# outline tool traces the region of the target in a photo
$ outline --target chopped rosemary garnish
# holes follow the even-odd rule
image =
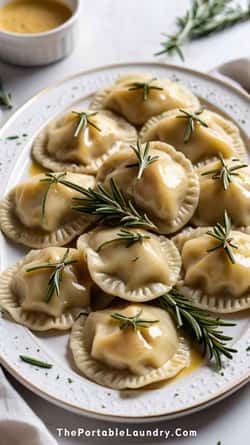
[[[1,80],[0,81],[0,106],[3,106],[9,108],[7,109],[11,109],[12,107],[11,97],[10,94],[6,93],[4,90]]]
[[[53,270],[50,276],[48,284],[47,293],[45,299],[45,303],[49,303],[55,292],[58,297],[60,293],[60,287],[62,279],[62,273],[65,268],[70,265],[77,263],[77,260],[67,260],[69,253],[70,249],[67,248],[61,260],[61,261],[54,263],[50,263],[50,262],[31,267],[25,270],[28,273],[39,270]]]
[[[138,180],[142,178],[145,169],[150,165],[159,159],[159,155],[151,156],[149,153],[150,146],[150,142],[144,143],[146,144],[141,144],[139,140],[138,139],[136,146],[132,145],[130,147],[133,151],[135,154],[137,158],[137,162],[133,164],[130,164],[126,167],[129,168],[134,167],[138,167],[138,171],[137,178]]]
[[[87,126],[91,126],[100,132],[101,130],[91,119],[91,117],[95,116],[99,113],[97,112],[88,113],[86,112],[82,112],[72,111],[72,113],[76,115],[78,118],[78,122],[74,135],[74,137],[78,137],[81,130],[84,130]]]
[[[75,198],[74,199],[79,202],[79,205],[74,206],[73,209],[81,213],[82,213],[100,216],[102,221],[112,224],[128,226],[143,226],[154,230],[156,227],[152,221],[148,217],[145,213],[140,213],[136,208],[134,204],[131,200],[127,200],[122,192],[118,187],[113,179],[110,180],[110,192],[100,184],[94,189],[81,187],[63,179],[62,184],[77,191],[83,195],[83,197]]]
[[[143,309],[141,309],[135,316],[129,317],[119,313],[115,313],[111,314],[111,318],[112,318],[120,322],[120,329],[122,330],[126,329],[130,327],[135,331],[139,328],[149,328],[151,324],[154,324],[159,322],[159,320],[147,320],[140,318],[141,315],[143,311]]]
[[[145,101],[147,100],[149,96],[150,90],[163,90],[163,88],[161,87],[152,85],[153,82],[157,80],[157,78],[153,78],[146,82],[133,82],[131,87],[128,88],[128,91],[132,91],[141,90],[143,91],[143,100]]]
[[[185,41],[203,37],[213,33],[216,33],[239,22],[240,22],[250,19],[250,4],[244,9],[239,5],[229,5],[233,0],[192,0],[191,8],[186,12],[184,16],[177,18],[177,23],[178,29],[176,33],[171,35],[167,34],[162,34],[167,37],[167,40],[161,43],[163,49],[154,55],[168,54],[166,55],[176,52],[183,61],[184,58],[181,47]]]
[[[204,127],[208,128],[208,124],[206,122],[199,118],[199,116],[203,113],[204,109],[204,107],[202,107],[198,110],[193,112],[181,109],[178,110],[183,114],[181,115],[176,116],[177,119],[186,119],[187,121],[187,129],[184,138],[184,143],[188,143],[190,140],[194,131],[195,131],[195,127],[197,123]]]
[[[224,249],[232,264],[235,264],[235,260],[233,252],[233,249],[237,249],[239,247],[232,242],[233,240],[231,236],[230,238],[231,229],[232,231],[231,225],[231,221],[228,215],[226,210],[225,209],[224,216],[224,224],[217,223],[212,229],[207,232],[207,234],[217,240],[218,240],[218,244],[208,249],[207,252],[211,252],[216,250],[219,249]]]
[[[126,248],[128,248],[135,243],[138,242],[142,243],[145,240],[152,238],[148,235],[142,235],[141,233],[137,232],[132,232],[126,229],[122,229],[117,233],[117,237],[110,240],[105,241],[99,245],[96,251],[96,252],[100,252],[102,248],[115,242],[120,241],[124,241],[126,244]]]
[[[228,347],[227,344],[232,338],[223,334],[223,333],[219,328],[224,327],[235,326],[235,324],[226,321],[219,318],[214,318],[204,310],[196,307],[192,302],[192,301],[185,297],[174,288],[172,290],[158,299],[160,306],[171,314],[176,322],[178,328],[183,328],[190,332],[195,339],[202,347],[202,353],[204,357],[207,353],[210,360],[215,359],[216,365],[219,370],[222,366],[221,357],[224,356],[229,359],[233,358],[232,354],[237,352],[237,350]]]
[[[61,179],[65,177],[67,173],[61,173],[57,175],[54,173],[45,173],[45,178],[41,179],[40,182],[48,183],[48,186],[43,197],[42,204],[42,210],[41,214],[42,224],[44,224],[45,220],[45,215],[46,205],[48,194],[52,185],[61,183],[62,185]]]
[[[226,191],[233,179],[233,176],[239,176],[238,170],[248,167],[248,166],[249,165],[240,163],[231,167],[227,166],[222,154],[218,154],[221,164],[220,168],[216,169],[209,170],[202,173],[201,172],[201,176],[203,176],[212,175],[212,179],[222,181],[224,189]],[[234,162],[240,162],[240,160],[235,158],[231,160]]]
[[[35,358],[28,356],[23,355],[19,355],[19,358],[23,361],[29,364],[43,368],[48,369],[52,368],[53,366],[53,365],[46,362],[44,362]]]

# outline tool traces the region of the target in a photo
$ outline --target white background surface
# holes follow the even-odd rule
[[[181,63],[177,57],[167,58],[163,57],[154,58],[153,53],[159,50],[159,43],[161,39],[161,32],[172,32],[175,17],[183,13],[189,4],[189,0],[81,0],[82,8],[79,39],[75,51],[68,59],[48,67],[32,69],[8,66],[0,62],[0,75],[5,85],[7,91],[11,91],[15,109],[40,90],[58,80],[77,71],[113,63],[137,61],[164,61],[176,63]],[[188,429],[197,430],[197,438],[168,439],[167,444],[171,445],[177,442],[181,445],[199,444],[206,445],[217,445],[218,440],[223,445],[246,445],[250,442],[248,437],[249,423],[250,397],[250,387],[249,385],[218,405],[199,413],[174,421],[164,422],[159,425],[152,424],[151,429],[156,426],[173,430],[177,427]],[[185,47],[185,65],[200,70],[207,71],[224,62],[236,58],[249,56],[250,22],[237,26],[218,35],[194,42]],[[34,411],[42,418],[52,433],[56,435],[56,428],[64,426],[68,428],[84,427],[91,429],[107,427],[107,424],[86,419],[64,411],[49,404],[12,381]],[[76,443],[92,443],[100,441],[105,444],[110,442],[110,439],[65,439],[58,441],[64,445],[72,445]],[[114,444],[133,443],[136,439],[113,439]],[[12,110],[3,114],[3,120],[7,119]],[[167,443],[164,439],[158,439],[159,444]],[[150,445],[154,443],[152,439],[146,441]],[[136,440],[144,444],[146,439]]]

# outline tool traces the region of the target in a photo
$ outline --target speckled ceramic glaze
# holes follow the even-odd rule
[[[223,373],[217,373],[212,367],[205,364],[188,375],[157,388],[120,392],[102,387],[77,374],[68,349],[68,334],[33,334],[27,329],[0,316],[0,357],[3,364],[16,378],[34,392],[65,408],[84,415],[116,421],[148,421],[179,416],[202,408],[219,400],[234,391],[249,380],[250,370],[250,351],[246,351],[250,343],[250,325],[249,312],[241,315],[231,316],[229,320],[235,320],[237,326],[226,331],[234,336],[233,347],[237,348],[238,352],[233,361],[225,359]],[[127,72],[151,72],[153,76],[166,77],[184,84],[200,97],[201,101],[233,120],[241,127],[244,140],[249,145],[250,129],[250,111],[249,96],[228,85],[203,74],[178,67],[146,63],[144,64],[128,64],[103,68],[93,71],[78,74],[60,83],[36,96],[25,105],[5,124],[0,133],[1,142],[0,151],[0,190],[1,196],[5,195],[10,189],[27,176],[30,163],[30,148],[35,136],[49,121],[67,109],[81,105],[86,106],[95,92],[114,81],[118,76]],[[11,244],[1,234],[0,243],[0,251],[1,271],[12,264],[24,254],[24,250]],[[49,370],[34,367],[20,361],[19,354],[26,354],[53,363],[53,368]],[[11,137],[18,135],[17,140]]]

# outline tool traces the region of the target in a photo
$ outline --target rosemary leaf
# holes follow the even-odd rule
[[[201,172],[201,176],[205,176],[212,175],[212,179],[222,181],[223,186],[224,190],[227,190],[229,186],[233,181],[233,177],[235,176],[239,176],[239,174],[238,170],[248,167],[248,166],[249,165],[240,163],[240,160],[235,158],[231,160],[234,162],[238,162],[239,163],[230,167],[227,165],[222,154],[220,152],[219,157],[221,165],[218,169],[214,169],[206,171],[202,173]]]
[[[182,328],[190,332],[192,336],[202,348],[202,352],[203,356],[207,355],[210,360],[214,359],[218,369],[221,369],[222,365],[221,359],[223,355],[229,359],[233,359],[233,354],[238,351],[227,346],[227,343],[231,341],[232,337],[224,335],[220,328],[234,326],[236,325],[219,318],[215,318],[202,309],[196,307],[190,300],[185,297],[174,288],[172,290],[158,299],[158,302],[162,309],[168,311],[173,317],[178,328]]]
[[[149,328],[151,324],[154,324],[159,322],[159,320],[147,320],[140,318],[141,315],[143,311],[143,309],[141,309],[135,316],[131,317],[129,317],[119,313],[115,313],[111,314],[111,318],[112,318],[120,322],[120,329],[122,330],[126,329],[130,327],[135,331],[139,328]]]
[[[100,132],[101,130],[91,119],[91,117],[97,116],[98,112],[86,113],[88,112],[80,112],[72,111],[72,113],[76,115],[78,119],[78,121],[76,129],[74,135],[74,137],[78,137],[81,131],[85,129],[87,126],[91,126]]]
[[[152,86],[153,82],[157,80],[157,78],[153,78],[146,82],[134,82],[128,89],[128,91],[132,91],[141,90],[143,91],[143,99],[144,101],[148,100],[149,94],[151,90],[164,90],[162,89],[164,88],[153,85]]]
[[[42,202],[42,207],[41,216],[42,224],[43,226],[45,222],[46,208],[46,204],[49,192],[51,188],[51,186],[57,184],[62,183],[61,180],[63,178],[66,176],[66,173],[62,173],[57,175],[54,173],[45,173],[45,178],[41,179],[40,182],[43,183],[48,183],[48,186],[44,194]]]
[[[178,110],[183,114],[181,114],[175,117],[178,119],[183,119],[187,120],[187,127],[186,132],[184,138],[184,143],[186,143],[190,142],[192,136],[195,130],[196,126],[196,124],[198,124],[206,128],[208,128],[208,124],[203,120],[199,117],[203,112],[205,108],[203,107],[202,107],[196,111],[193,112],[181,109]]]
[[[10,94],[6,93],[3,87],[1,80],[0,81],[0,106],[3,106],[9,108],[7,109],[11,109],[12,107],[11,97]]]
[[[137,178],[139,181],[142,177],[145,169],[153,163],[158,160],[159,160],[159,155],[151,156],[149,153],[150,146],[150,142],[145,143],[147,144],[142,145],[138,139],[136,146],[131,145],[130,147],[133,151],[135,154],[137,158],[137,163],[128,165],[127,168],[138,166],[138,171]]]
[[[49,278],[47,290],[45,298],[45,303],[49,303],[55,292],[58,297],[60,294],[60,287],[62,279],[62,273],[65,268],[66,267],[71,265],[77,263],[77,260],[67,260],[69,253],[70,249],[67,248],[62,258],[59,262],[53,263],[49,263],[42,264],[25,269],[27,273],[46,269],[47,270],[53,270]]]
[[[47,369],[49,369],[53,367],[53,365],[46,362],[44,362],[32,357],[24,355],[19,355],[19,357],[22,361],[32,365]]]
[[[231,225],[231,221],[228,215],[226,210],[225,209],[224,216],[224,224],[217,223],[212,229],[207,231],[207,234],[218,241],[218,244],[208,249],[207,252],[212,252],[218,249],[224,249],[224,250],[232,264],[236,262],[234,257],[233,250],[238,248],[238,246],[233,243],[233,239],[230,237],[231,229],[232,231]]]
[[[73,209],[81,213],[100,216],[102,221],[111,224],[122,225],[130,227],[142,226],[151,229],[156,229],[156,227],[146,214],[147,213],[142,213],[136,209],[135,205],[131,200],[127,200],[122,192],[118,187],[113,179],[110,179],[110,191],[99,184],[95,189],[81,187],[74,184],[69,181],[61,180],[61,183],[68,187],[73,189],[82,194],[82,197],[74,198],[78,205],[73,206]]]
[[[152,238],[148,235],[142,235],[141,233],[137,232],[133,232],[126,229],[122,229],[117,233],[117,237],[113,239],[109,240],[106,241],[100,244],[97,249],[96,252],[100,252],[104,247],[118,241],[123,241],[126,243],[126,247],[128,248],[135,243],[138,242],[142,243],[145,240]]]

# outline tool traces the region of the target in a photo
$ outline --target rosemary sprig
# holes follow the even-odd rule
[[[193,0],[190,10],[187,11],[183,17],[177,18],[177,32],[171,35],[167,34],[163,34],[166,38],[166,40],[160,44],[164,48],[154,55],[169,54],[176,52],[183,61],[184,59],[183,53],[181,47],[185,41],[206,36],[232,26],[237,23],[250,19],[250,2],[245,9],[238,5],[230,5],[233,0]]]
[[[65,268],[70,265],[77,263],[77,260],[67,260],[69,253],[69,247],[67,249],[60,262],[52,263],[46,263],[31,267],[25,270],[28,273],[39,270],[49,270],[49,269],[53,270],[49,278],[47,292],[45,298],[45,303],[49,303],[55,292],[58,297],[60,293],[60,287],[62,279],[62,273]]]
[[[151,90],[164,90],[162,89],[164,88],[153,85],[152,84],[153,82],[157,80],[157,78],[153,78],[146,82],[133,82],[132,86],[128,88],[128,91],[132,91],[141,90],[143,91],[143,99],[145,102],[148,98]]]
[[[212,179],[222,181],[224,189],[225,190],[227,190],[230,184],[233,180],[233,176],[239,176],[238,170],[248,167],[248,166],[249,165],[240,163],[236,165],[229,167],[226,163],[222,154],[221,153],[218,155],[220,160],[221,164],[220,168],[216,169],[209,170],[202,173],[201,172],[201,176],[203,176],[212,175]],[[240,162],[240,160],[235,158],[231,160],[234,162]]]
[[[219,249],[224,249],[228,257],[232,264],[236,262],[234,257],[233,250],[238,248],[239,247],[232,242],[233,240],[231,236],[230,238],[231,228],[231,221],[228,215],[226,210],[225,209],[224,216],[224,224],[217,223],[213,228],[212,230],[207,231],[207,235],[208,235],[217,240],[218,242],[219,243],[207,250],[207,252],[211,252],[216,250]]]
[[[52,185],[53,185],[61,183],[62,185],[61,179],[65,177],[67,173],[62,173],[57,175],[54,173],[45,173],[45,178],[41,179],[40,182],[44,183],[48,183],[48,186],[44,194],[42,202],[42,206],[41,217],[42,223],[43,225],[45,221],[46,207],[47,198]]]
[[[96,251],[97,252],[101,252],[102,248],[111,244],[118,241],[122,241],[126,243],[126,247],[128,248],[135,243],[139,242],[140,243],[151,238],[149,235],[142,235],[141,233],[137,232],[133,232],[126,229],[122,229],[117,233],[117,237],[110,240],[105,241],[99,245]]]
[[[159,155],[151,156],[149,153],[150,146],[150,142],[144,143],[146,144],[141,144],[139,140],[138,139],[136,146],[132,145],[130,147],[133,151],[135,154],[137,158],[137,162],[133,164],[129,164],[126,168],[134,167],[138,167],[138,171],[137,178],[139,180],[142,178],[144,171],[147,167],[159,159]]]
[[[76,115],[78,119],[78,121],[76,129],[74,135],[74,137],[78,137],[81,130],[84,130],[87,126],[91,126],[100,132],[101,130],[91,119],[91,117],[95,116],[99,113],[97,112],[88,113],[86,112],[82,112],[72,111],[72,113]]]
[[[182,114],[175,117],[178,119],[183,119],[187,120],[187,127],[186,132],[184,138],[184,143],[188,143],[190,140],[192,136],[195,129],[197,123],[204,127],[208,128],[208,124],[203,120],[199,117],[203,112],[204,111],[204,107],[202,107],[198,110],[193,112],[182,109],[178,109]]]
[[[120,329],[122,330],[126,329],[130,327],[135,331],[139,328],[149,328],[151,324],[154,324],[159,322],[159,320],[146,320],[140,317],[143,311],[143,309],[141,309],[135,316],[129,317],[119,313],[115,313],[111,314],[111,318],[112,318],[120,322]]]
[[[1,80],[0,81],[0,106],[3,106],[9,108],[7,109],[11,109],[12,107],[11,97],[9,93],[6,93],[3,87]]]
[[[155,229],[156,227],[146,214],[137,210],[134,204],[131,200],[127,200],[122,192],[118,187],[113,179],[110,180],[110,192],[100,184],[94,189],[88,188],[84,188],[65,180],[61,180],[64,185],[77,191],[83,195],[84,197],[74,198],[78,203],[78,205],[73,206],[73,209],[81,213],[96,215],[101,217],[101,220],[111,224],[122,225],[131,227],[136,226],[142,226],[151,229]]]
[[[221,369],[222,365],[221,357],[224,356],[230,359],[233,358],[232,354],[237,352],[237,350],[228,347],[227,342],[231,341],[233,337],[226,336],[219,328],[224,327],[235,326],[235,324],[223,320],[219,318],[214,318],[204,310],[195,307],[191,301],[185,297],[174,288],[172,290],[158,299],[160,306],[172,315],[176,323],[178,328],[187,329],[202,347],[202,353],[204,357],[207,353],[210,360],[215,359],[215,362],[218,369]]]
[[[23,355],[19,355],[19,357],[22,361],[32,365],[47,369],[49,369],[53,367],[53,365],[46,362],[44,362],[35,358],[29,356]]]

